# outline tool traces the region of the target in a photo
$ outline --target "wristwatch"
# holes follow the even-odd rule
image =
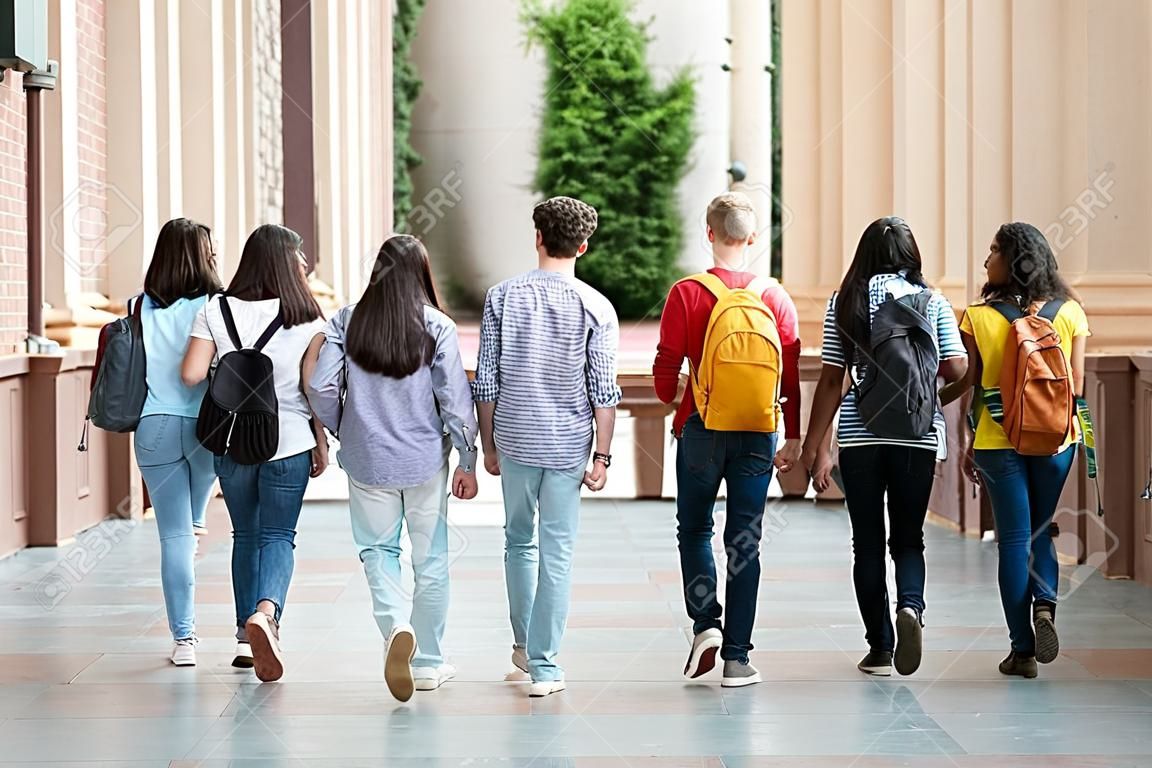
[[[602,463],[606,469],[611,466],[612,455],[608,454],[597,452],[593,453],[593,461]]]

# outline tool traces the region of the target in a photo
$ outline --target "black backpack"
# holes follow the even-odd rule
[[[101,330],[90,388],[90,395],[79,450],[87,451],[87,431],[89,423],[103,430],[120,433],[131,432],[137,428],[147,395],[146,360],[141,316],[144,295],[137,297],[129,315],[105,325]]]
[[[279,440],[278,401],[275,388],[273,361],[261,351],[284,322],[280,312],[250,348],[245,348],[240,338],[226,296],[220,295],[219,303],[222,318],[235,350],[221,356],[211,376],[208,391],[201,405],[195,433],[203,446],[217,456],[229,455],[237,464],[250,465],[266,462],[276,454]]]
[[[863,378],[859,383],[853,382],[858,412],[866,428],[877,437],[906,440],[920,439],[930,434],[938,407],[937,379],[939,360],[935,331],[927,317],[927,308],[932,296],[930,291],[925,290],[896,299],[891,293],[877,309],[871,321],[870,340],[870,357],[865,364]]]

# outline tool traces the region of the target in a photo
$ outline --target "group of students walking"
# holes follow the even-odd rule
[[[504,562],[514,666],[530,677],[529,696],[546,696],[566,688],[558,657],[567,619],[582,488],[599,492],[606,485],[619,389],[617,381],[618,318],[609,300],[574,276],[598,223],[596,210],[579,200],[556,196],[533,208],[538,268],[490,288],[485,299],[476,376],[468,381],[455,327],[439,299],[424,244],[405,234],[384,241],[363,297],[326,321],[307,284],[308,265],[299,236],[283,226],[262,225],[249,237],[230,285],[222,289],[209,228],[183,218],[162,227],[140,297],[133,300],[146,353],[147,394],[136,429],[135,451],[155,512],[161,545],[162,582],[176,665],[196,664],[194,540],[217,477],[231,518],[237,667],[253,667],[260,681],[278,681],[285,671],[278,636],[293,570],[296,529],[307,483],[329,465],[329,433],[339,438],[339,464],[348,475],[351,527],[385,645],[384,680],[399,701],[454,678],[442,646],[449,599],[447,499],[476,497],[479,438],[485,471],[501,479],[506,517]],[[686,609],[694,630],[684,677],[698,680],[722,662],[722,686],[743,686],[761,681],[749,658],[759,589],[762,520],[772,472],[811,471],[817,491],[841,482],[852,523],[855,589],[870,651],[858,666],[869,674],[914,673],[920,662],[925,601],[924,523],[936,462],[947,458],[941,405],[973,392],[975,436],[964,459],[967,473],[987,486],[995,514],[1000,550],[1000,589],[1012,646],[1001,672],[1029,677],[1059,652],[1055,621],[1058,568],[1049,528],[1081,427],[1061,410],[1082,393],[1087,322],[1042,235],[1028,224],[1007,224],[996,233],[987,262],[988,282],[959,325],[948,301],[927,287],[913,233],[899,217],[882,218],[867,227],[839,290],[829,301],[824,323],[823,368],[802,443],[798,312],[783,286],[745,271],[757,221],[749,199],[729,192],[711,203],[706,218],[715,267],[674,284],[665,303],[653,373],[660,400],[675,401],[686,359],[690,381],[675,414],[678,540]],[[1049,378],[1007,398],[1001,369],[1022,359],[1004,344],[1024,334],[1022,368],[1041,360]],[[1021,436],[1019,409],[1036,389],[1045,391],[1048,422],[1066,421],[1059,437],[1037,433],[1030,413]],[[714,508],[723,481],[727,498],[722,536],[727,560],[719,576],[713,550]],[[409,601],[401,576],[402,530],[407,527],[415,585]],[[885,510],[896,577],[895,627],[886,583]],[[834,458],[830,428],[839,410]]]

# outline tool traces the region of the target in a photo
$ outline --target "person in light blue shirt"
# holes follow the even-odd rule
[[[187,388],[181,380],[181,364],[190,339],[193,322],[210,294],[220,290],[209,228],[186,218],[170,220],[162,228],[145,278],[143,294],[130,302],[142,301],[141,314],[146,361],[147,396],[136,432],[135,453],[155,514],[161,546],[161,575],[167,615],[174,643],[171,661],[178,666],[195,665],[194,566],[196,527],[203,529],[206,509],[216,477],[211,453],[202,447],[195,436],[196,420],[207,384]]]

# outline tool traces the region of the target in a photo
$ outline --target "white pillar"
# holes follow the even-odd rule
[[[76,27],[76,0],[59,0],[48,4],[48,56],[59,61],[60,73],[56,91],[42,95],[44,164],[43,195],[48,209],[45,213],[44,284],[46,302],[57,308],[69,308],[76,304],[81,290],[80,273],[77,262],[79,254],[79,231],[76,226],[78,211],[78,171],[77,148],[78,118],[78,93]]]
[[[771,273],[772,229],[772,74],[765,69],[772,63],[770,0],[730,0],[731,30],[730,114],[731,160],[742,162],[748,171],[746,179],[733,185],[751,198],[756,209],[758,222],[758,241],[750,251],[750,270],[768,277]]]
[[[107,223],[104,246],[107,256],[107,292],[112,299],[122,301],[140,289],[145,268],[152,252],[159,226],[157,176],[157,99],[154,3],[150,0],[124,0],[106,5],[108,154],[107,161],[107,199],[110,218]]]

